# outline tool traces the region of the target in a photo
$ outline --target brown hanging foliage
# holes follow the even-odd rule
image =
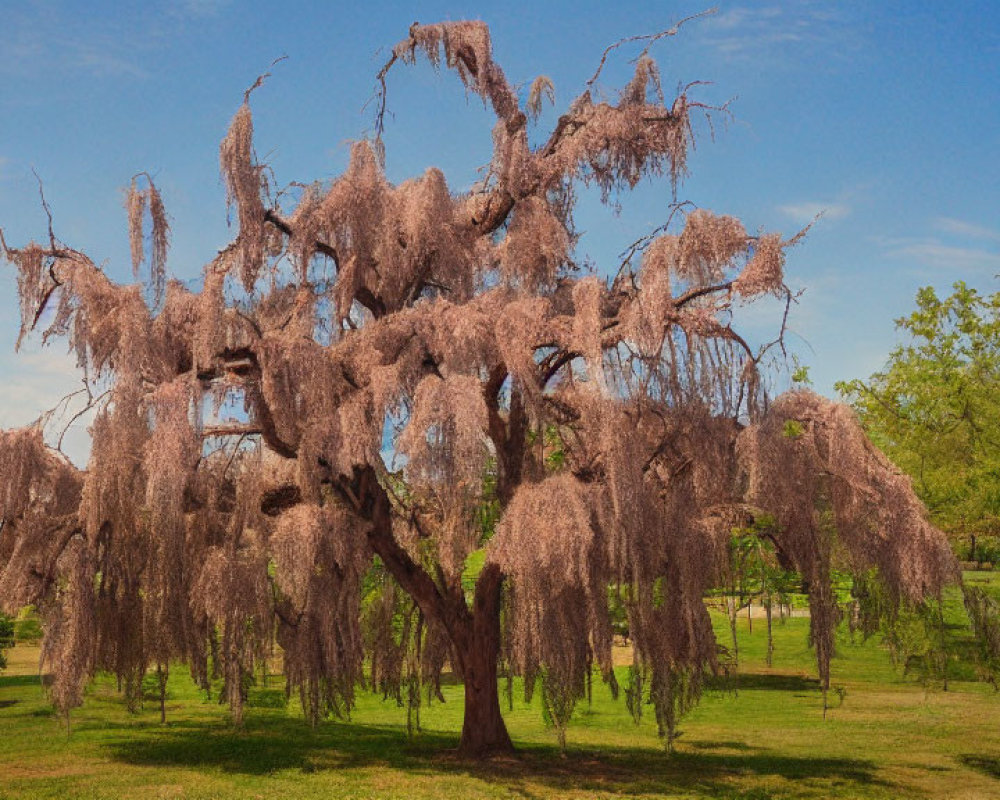
[[[37,601],[45,610],[53,699],[64,712],[79,702],[86,677],[98,668],[116,671],[127,694],[136,698],[146,668],[184,659],[206,689],[217,672],[237,723],[242,717],[248,679],[279,643],[290,690],[298,692],[309,721],[348,712],[359,684],[404,701],[417,723],[422,686],[433,696],[446,661],[465,682],[466,714],[461,751],[472,756],[510,749],[495,690],[500,657],[533,688],[537,677],[552,717],[564,727],[595,663],[612,682],[609,588],[625,606],[637,657],[629,703],[649,697],[668,742],[716,661],[716,642],[703,597],[723,573],[729,532],[760,512],[775,515],[777,545],[809,581],[814,645],[826,686],[836,621],[829,576],[838,557],[859,570],[875,567],[893,597],[909,600],[937,593],[955,571],[944,538],[928,524],[908,482],[868,443],[849,410],[805,392],[767,399],[758,367],[768,348],[749,344],[734,328],[737,306],[768,294],[791,300],[782,275],[788,241],[771,232],[750,237],[738,219],[698,209],[638,241],[612,283],[575,269],[574,185],[594,183],[606,200],[648,176],[683,177],[692,135],[688,90],[667,101],[655,62],[644,52],[617,102],[598,101],[592,85],[562,113],[545,142],[531,144],[525,129],[552,83],[538,78],[524,107],[497,62],[485,23],[415,24],[380,73],[376,131],[381,131],[390,69],[421,57],[452,70],[497,116],[487,175],[472,192],[454,191],[437,168],[395,186],[384,176],[380,140],[355,142],[343,175],[300,191],[294,208],[283,209],[255,156],[249,92],[219,148],[222,173],[238,227],[234,241],[207,264],[200,292],[165,280],[168,220],[153,182],[132,182],[126,200],[133,269],[146,260],[145,217],[152,222],[148,261],[155,302],[147,304],[140,287],[114,284],[87,256],[55,241],[2,250],[18,272],[22,332],[67,337],[89,379],[111,387],[97,403],[90,463],[79,471],[46,447],[39,429],[0,433],[0,596],[8,606]],[[485,548],[485,564],[472,590],[462,581],[469,556]]]
[[[262,182],[262,170],[255,162],[252,143],[253,131],[252,116],[248,102],[244,102],[232,120],[228,133],[220,145],[220,168],[226,185],[228,204],[236,206],[240,232],[237,240],[240,254],[239,276],[248,292],[253,286],[263,265],[265,243],[264,208],[261,198]]]
[[[829,686],[829,665],[837,616],[830,588],[830,572],[835,544],[843,547],[856,574],[875,566],[896,603],[938,595],[945,582],[958,579],[957,565],[945,538],[926,520],[926,512],[914,494],[909,479],[870,443],[848,406],[836,404],[805,390],[780,396],[765,416],[740,433],[739,455],[749,479],[748,500],[774,514],[778,523],[777,546],[792,560],[809,585],[812,633],[824,686]]]
[[[147,187],[141,190],[137,186],[136,178],[133,178],[126,195],[125,205],[127,213],[132,268],[134,277],[138,278],[141,264],[145,260],[144,215],[148,209],[152,224],[151,239],[151,249],[149,261],[149,282],[153,292],[155,305],[162,301],[166,283],[166,261],[169,244],[169,224],[161,196],[151,178],[146,174]]]

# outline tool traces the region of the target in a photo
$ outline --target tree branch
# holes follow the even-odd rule
[[[594,75],[585,83],[589,89],[598,79],[608,57],[611,52],[624,45],[632,42],[643,41],[648,43],[640,55],[640,58],[648,53],[651,46],[662,38],[674,36],[678,33],[681,26],[690,21],[717,13],[718,7],[711,8],[689,16],[682,19],[669,29],[654,34],[638,35],[624,38],[607,47],[603,53]]]

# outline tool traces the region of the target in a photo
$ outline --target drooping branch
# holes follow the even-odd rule
[[[429,618],[439,620],[446,628],[457,630],[466,628],[471,620],[464,604],[449,603],[427,571],[417,564],[395,538],[392,532],[392,517],[391,504],[385,489],[379,483],[375,471],[370,467],[355,471],[353,479],[347,483],[342,477],[333,486],[348,498],[355,497],[360,505],[360,509],[371,524],[367,541],[405,591],[414,599]]]
[[[465,85],[491,104],[498,119],[505,124],[509,134],[524,126],[526,118],[519,108],[516,96],[499,65],[492,58],[490,34],[485,24],[476,20],[428,25],[414,24],[410,27],[408,37],[395,46],[389,59],[376,75],[379,85],[377,92],[376,134],[378,138],[384,128],[384,116],[386,108],[386,76],[398,59],[410,64],[415,61],[417,51],[421,50],[433,66],[438,66],[443,52],[447,66],[456,70]]]
[[[284,651],[287,677],[311,722],[349,707],[364,664],[372,664],[373,684],[400,698],[405,681],[438,672],[447,657],[466,683],[467,711],[462,753],[510,749],[495,691],[499,658],[532,686],[539,677],[553,721],[564,726],[596,662],[614,686],[608,587],[620,585],[635,643],[636,667],[655,687],[646,696],[665,720],[689,705],[717,654],[705,601],[732,526],[745,519],[747,473],[755,500],[775,506],[790,531],[774,536],[817,588],[814,632],[825,682],[834,616],[829,588],[834,542],[815,521],[829,498],[859,563],[911,560],[886,576],[907,597],[938,588],[949,566],[933,530],[921,525],[906,486],[863,446],[848,419],[808,401],[768,411],[759,359],[734,321],[741,302],[768,295],[785,299],[779,345],[792,299],[783,279],[785,242],[777,234],[749,235],[738,219],[675,203],[669,220],[632,245],[612,285],[579,270],[573,212],[577,184],[597,184],[606,200],[652,174],[681,179],[692,140],[690,83],[669,103],[647,48],[701,13],[662,33],[620,41],[603,52],[592,86],[612,53],[628,41],[646,44],[631,79],[614,101],[598,102],[587,91],[561,115],[545,143],[532,147],[517,93],[493,58],[488,30],[481,22],[413,26],[377,76],[376,142],[355,142],[341,177],[304,187],[292,212],[281,211],[272,171],[255,156],[249,98],[266,74],[247,90],[220,149],[220,165],[240,230],[208,266],[200,292],[171,281],[152,310],[139,287],[117,287],[84,256],[57,243],[50,222],[48,244],[3,252],[18,267],[23,329],[33,330],[58,297],[51,334],[66,335],[111,391],[95,416],[93,453],[86,474],[66,469],[35,439],[0,438],[1,564],[44,564],[24,581],[62,595],[64,632],[96,631],[95,658],[64,671],[60,702],[71,706],[87,669],[113,668],[136,693],[146,664],[185,658],[206,686],[209,660],[221,665],[236,720],[245,679],[276,637]],[[396,186],[387,179],[380,151],[388,73],[420,55],[451,68],[497,115],[492,153],[483,183],[473,192],[455,192],[437,168]],[[136,256],[145,254],[141,225],[154,199],[147,188],[132,198]],[[462,580],[470,555],[485,548],[485,561],[469,603]],[[361,610],[362,581],[370,568],[379,599]],[[887,542],[903,530],[917,530],[913,554]],[[390,473],[382,458],[388,447],[405,457],[402,469]],[[241,400],[238,421],[220,421],[222,410]],[[874,531],[864,505],[887,510]],[[21,548],[13,561],[8,524]]]
[[[244,93],[244,103],[248,103],[250,96],[257,88],[261,87],[267,78],[271,77],[271,70],[279,63],[288,59],[288,55],[281,55],[273,60],[266,71],[257,77],[251,86],[246,89]]]

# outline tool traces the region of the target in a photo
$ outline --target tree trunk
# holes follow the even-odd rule
[[[772,623],[772,601],[769,595],[766,602],[767,637],[767,650],[766,663],[769,668],[773,666],[773,653],[774,649]]]
[[[478,759],[514,753],[514,748],[501,713],[498,686],[498,663],[500,647],[500,615],[502,575],[495,564],[487,564],[477,582],[473,607],[471,630],[457,631],[453,639],[465,689],[464,721],[458,752],[460,757]]]
[[[159,690],[159,697],[160,717],[161,725],[166,723],[165,701],[166,699],[166,689],[169,673],[169,667],[158,663],[156,672]]]
[[[392,536],[390,500],[372,470],[356,470],[352,493],[361,510],[373,523],[368,535],[370,544],[399,584],[415,600],[425,618],[437,620],[447,632],[451,641],[454,666],[460,674],[465,687],[465,715],[458,753],[462,757],[479,759],[501,754],[512,754],[514,749],[500,711],[498,684],[498,665],[501,638],[500,617],[503,576],[497,564],[487,563],[478,577],[471,614],[460,584],[450,591],[435,584],[423,567],[415,562]]]
[[[514,749],[501,713],[497,680],[497,667],[498,643],[482,642],[480,647],[473,647],[472,652],[464,654],[463,674],[465,693],[464,720],[458,751],[460,757],[478,759],[497,755],[512,754]]]
[[[733,663],[737,668],[739,664],[739,652],[737,630],[737,617],[738,613],[737,600],[734,594],[726,600],[728,620],[730,625],[731,638],[733,647]]]

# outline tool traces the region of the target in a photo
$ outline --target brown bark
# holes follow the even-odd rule
[[[766,603],[767,633],[767,652],[766,663],[768,667],[771,667],[773,662],[773,653],[774,649],[773,638],[772,611],[772,604],[771,597],[768,595]]]
[[[498,660],[500,645],[500,612],[502,575],[497,565],[489,564],[484,569],[477,583],[473,607],[471,630],[458,631],[458,636],[454,637],[456,657],[459,661],[465,689],[465,703],[463,727],[458,752],[461,757],[477,759],[513,754],[514,749],[501,713],[498,688]]]
[[[497,681],[497,657],[500,643],[496,640],[486,639],[476,643],[465,656],[464,673],[465,702],[463,726],[458,752],[461,758],[480,759],[498,755],[512,754],[514,749],[501,713]]]
[[[392,503],[372,467],[355,468],[353,477],[334,480],[330,484],[357,512],[372,524],[367,537],[369,544],[402,589],[413,598],[425,618],[434,620],[443,626],[452,642],[454,665],[465,685],[465,708],[462,734],[458,751],[460,756],[474,759],[513,753],[514,749],[500,710],[498,681],[498,663],[501,640],[500,616],[503,575],[497,564],[488,564],[479,577],[471,612],[459,584],[453,592],[438,585],[422,565],[414,561],[392,534]],[[518,478],[525,428],[522,407],[517,403],[512,415],[511,430],[498,430],[508,461],[509,477]],[[301,501],[297,492],[269,492],[266,513],[278,513],[280,508]]]
[[[503,575],[495,563],[485,566],[477,583],[471,614],[462,592],[443,592],[421,566],[413,561],[392,535],[390,501],[371,468],[356,471],[351,492],[360,499],[361,510],[373,522],[369,542],[400,586],[414,599],[424,616],[442,624],[451,639],[455,661],[465,687],[465,703],[463,729],[458,751],[461,757],[477,759],[515,752],[500,710],[497,676],[501,634],[500,625],[501,594]]]
[[[158,663],[156,673],[158,682],[159,694],[160,721],[161,725],[166,723],[166,713],[165,709],[166,691],[166,687],[169,674],[169,667]]]

